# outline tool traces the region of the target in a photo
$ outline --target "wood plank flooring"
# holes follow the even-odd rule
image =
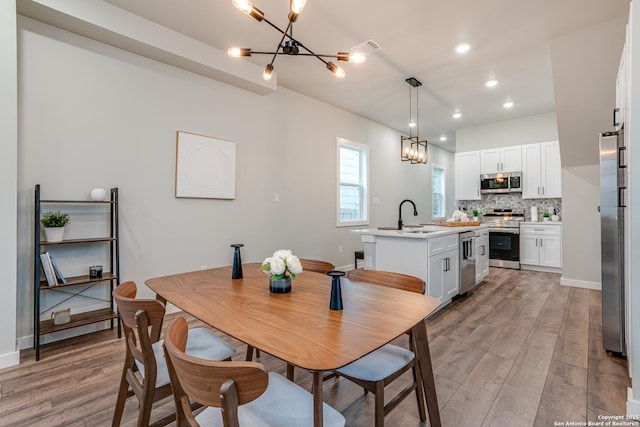
[[[555,422],[597,421],[598,415],[619,415],[625,413],[626,391],[629,384],[626,362],[607,355],[601,345],[601,292],[560,286],[558,274],[500,269],[492,268],[486,282],[472,293],[459,299],[427,320],[437,391],[443,426],[553,426]],[[41,361],[35,363],[32,350],[24,351],[20,366],[0,370],[0,426],[110,426],[124,351],[124,341],[116,338],[114,331],[103,331],[43,347]],[[344,379],[326,381],[324,388],[325,401],[343,413],[349,426],[373,426],[374,397]],[[386,426],[425,426],[419,420],[415,399],[409,397],[385,418]],[[271,370],[285,374],[285,363],[263,353],[258,360]],[[123,426],[135,426],[137,406],[134,399],[130,399],[125,410]],[[312,378],[307,372],[296,370],[296,381],[309,390]],[[151,413],[153,420],[172,410],[173,401],[169,400]],[[239,351],[234,359],[243,360],[245,345],[224,336]],[[405,384],[402,377],[388,388],[389,393],[400,390]],[[199,321],[190,318],[190,326],[201,326]],[[166,326],[177,314],[167,315]]]

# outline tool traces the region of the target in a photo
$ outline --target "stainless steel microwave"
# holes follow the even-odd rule
[[[507,173],[486,174],[480,176],[481,186],[480,184],[481,193],[499,193],[522,192],[522,187],[521,172],[511,172]]]

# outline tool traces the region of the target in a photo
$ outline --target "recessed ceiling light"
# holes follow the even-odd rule
[[[447,139],[448,138],[444,135],[443,134],[440,138],[440,141],[446,141]]]
[[[498,81],[494,79],[490,79],[492,80],[488,80],[485,84],[485,86],[490,87],[495,87],[498,83]]]
[[[454,112],[452,116],[454,119],[458,119],[461,118],[462,114],[459,112]]]
[[[412,121],[409,123],[409,127],[414,127],[416,126],[416,122]]]
[[[463,54],[469,51],[471,47],[470,45],[466,43],[463,43],[456,46],[455,51],[460,54]]]
[[[514,102],[510,101],[506,102],[503,105],[504,108],[509,109],[513,107],[514,106]]]

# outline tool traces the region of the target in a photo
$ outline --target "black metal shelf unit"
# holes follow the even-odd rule
[[[110,193],[110,199],[105,201],[73,200],[42,200],[40,187],[38,183],[35,187],[34,216],[34,253],[33,257],[34,265],[34,299],[33,303],[34,315],[34,347],[36,360],[40,360],[40,337],[45,334],[110,320],[112,330],[114,326],[114,319],[117,323],[118,337],[121,337],[121,329],[120,320],[114,308],[114,303],[111,295],[114,287],[120,285],[119,264],[118,188],[111,188]],[[85,205],[110,205],[109,225],[109,236],[63,240],[58,242],[47,242],[41,240],[41,211],[42,205],[66,205],[64,204]],[[84,245],[87,244],[109,244],[108,259],[109,271],[105,272],[100,279],[92,278],[88,275],[69,277],[66,284],[60,284],[56,286],[48,286],[47,281],[42,279],[40,255],[44,247],[52,248],[61,245]],[[108,283],[109,289],[109,300],[102,300],[109,306],[101,309],[72,314],[70,322],[62,325],[54,325],[52,320],[41,320],[41,292],[49,292],[54,291],[63,292],[69,295],[63,302],[76,296],[83,297],[82,293],[91,287],[98,286],[103,283]],[[74,286],[87,284],[91,286],[83,290],[73,291]]]

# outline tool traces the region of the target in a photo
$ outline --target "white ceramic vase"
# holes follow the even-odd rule
[[[64,230],[65,227],[46,227],[44,228],[45,238],[47,242],[59,242],[63,240]]]
[[[93,188],[91,192],[91,199],[95,201],[102,201],[106,200],[107,193],[105,189],[101,188]]]

